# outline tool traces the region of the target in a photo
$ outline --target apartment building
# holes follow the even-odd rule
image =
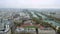
[[[55,30],[51,29],[53,28],[47,27],[48,28],[40,27],[42,28],[38,28],[38,34],[56,34]]]
[[[6,19],[2,19],[4,20],[0,20],[0,34],[11,34],[11,27],[13,27],[9,25],[11,25],[9,21]]]

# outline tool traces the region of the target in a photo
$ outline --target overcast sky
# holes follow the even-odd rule
[[[0,0],[0,8],[60,8],[60,0]]]

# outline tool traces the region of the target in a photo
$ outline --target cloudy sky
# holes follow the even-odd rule
[[[60,8],[60,0],[0,0],[0,8]]]

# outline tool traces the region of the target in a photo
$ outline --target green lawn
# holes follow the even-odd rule
[[[35,26],[27,26],[24,28],[38,28]]]

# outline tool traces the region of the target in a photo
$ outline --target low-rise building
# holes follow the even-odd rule
[[[18,34],[22,33],[26,33],[24,34],[29,33],[36,34],[36,32],[35,28],[32,23],[31,20],[28,20],[24,22],[21,26],[17,26],[16,31],[15,29],[15,34],[17,34],[18,32]]]
[[[38,34],[56,34],[55,30],[51,29],[53,28],[47,27],[48,28],[40,27],[42,28],[38,28]]]

